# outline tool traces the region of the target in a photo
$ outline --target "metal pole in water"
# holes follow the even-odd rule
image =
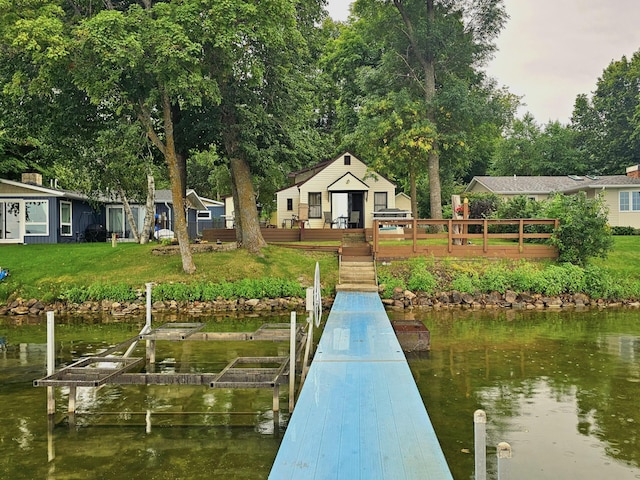
[[[47,314],[47,376],[53,375],[55,368],[55,326],[54,311],[48,311]],[[54,387],[47,387],[47,411],[49,415],[55,414],[55,402]]]
[[[289,371],[289,413],[293,411],[295,400],[295,385],[296,363],[296,312],[292,310],[291,314],[290,337],[290,348]]]
[[[508,469],[507,468],[508,462],[504,460],[512,458],[512,450],[510,444],[506,442],[500,442],[497,447],[497,459],[498,480],[505,480],[508,475],[506,475]]]
[[[474,434],[475,470],[475,480],[486,480],[486,415],[485,411],[479,409],[474,412]]]
[[[151,322],[152,318],[151,314],[152,310],[152,289],[153,283],[146,283],[146,320],[145,327],[150,330],[151,328]]]

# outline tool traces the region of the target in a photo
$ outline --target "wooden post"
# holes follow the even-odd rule
[[[464,198],[463,205],[463,220],[466,220],[465,221],[469,219],[469,203],[468,198]],[[465,222],[463,226],[463,234],[468,234],[468,224]],[[467,245],[468,240],[466,239],[468,238],[464,238],[463,237],[462,242],[463,245]]]
[[[50,310],[47,314],[47,376],[53,375],[55,368],[55,325],[54,312]],[[55,414],[55,396],[54,387],[47,387],[47,411],[49,415]]]
[[[485,218],[483,221],[483,252],[487,254],[488,248],[488,220]]]
[[[452,253],[453,237],[452,238],[453,232],[453,224],[452,220],[448,220],[448,253]]]
[[[112,233],[111,242],[112,240],[112,248],[115,248],[117,244],[117,235],[116,233]]]
[[[147,361],[151,364],[155,364],[156,360],[155,348],[156,342],[155,340],[147,340],[146,347],[146,355]]]
[[[519,219],[519,253],[523,253],[523,246],[524,236],[523,238],[524,232],[524,221],[523,219]]]
[[[296,364],[296,312],[292,310],[291,314],[290,337],[289,367],[289,411],[290,413],[294,410],[295,396],[295,386]]]

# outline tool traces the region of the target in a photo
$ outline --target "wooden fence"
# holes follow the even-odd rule
[[[345,234],[353,234],[364,233],[367,241],[372,241],[372,229],[312,229],[311,228],[261,228],[262,235],[267,243],[302,242],[340,242]],[[204,229],[202,233],[202,239],[209,242],[215,242],[219,240],[223,242],[231,242],[236,240],[236,233],[235,229]]]
[[[372,249],[377,259],[409,258],[415,256],[458,257],[524,258],[539,259],[544,258],[555,259],[558,255],[557,248],[541,242],[550,238],[551,232],[558,224],[557,219],[479,219],[457,220],[412,219],[374,220],[374,228],[356,229],[262,228],[261,231],[266,243],[289,243],[291,247],[296,247],[295,242],[307,242],[298,248],[326,249],[336,251],[339,246],[309,246],[309,242],[340,242],[345,234],[362,233],[367,241],[372,243]],[[209,242],[232,242],[236,240],[236,229],[203,229],[202,239]]]
[[[535,240],[543,241],[551,238],[551,231],[558,226],[558,219],[483,219],[449,220],[421,219],[403,220],[375,220],[373,231],[373,251],[378,260],[397,258],[407,258],[415,256],[456,257],[531,258],[557,258],[558,254],[556,247]]]

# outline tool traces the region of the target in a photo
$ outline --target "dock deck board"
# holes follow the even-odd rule
[[[273,480],[298,479],[427,479],[453,479],[406,360],[381,301],[376,293],[338,292],[303,388],[289,423],[269,477]]]

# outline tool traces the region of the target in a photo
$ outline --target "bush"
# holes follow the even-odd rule
[[[402,278],[394,276],[387,270],[378,270],[378,282],[383,288],[380,294],[383,298],[388,299],[392,297],[394,289],[398,287],[404,290],[407,288]]]
[[[611,233],[612,235],[621,236],[631,236],[636,234],[636,229],[630,226],[613,226],[615,227],[611,227]]]
[[[613,245],[613,241],[610,229],[607,224],[607,210],[601,195],[594,199],[588,199],[583,191],[573,195],[556,194],[546,205],[543,213],[546,217],[559,219],[559,226],[553,233],[550,242],[558,248],[560,261],[581,265],[585,265],[589,258],[596,257],[605,258]]]
[[[437,287],[437,282],[433,274],[428,269],[427,261],[423,258],[410,261],[411,269],[407,287],[412,291],[419,291],[427,293],[433,293]]]
[[[478,275],[474,273],[463,273],[453,279],[451,283],[452,290],[456,290],[462,293],[468,293],[472,294],[480,291],[480,283]]]

